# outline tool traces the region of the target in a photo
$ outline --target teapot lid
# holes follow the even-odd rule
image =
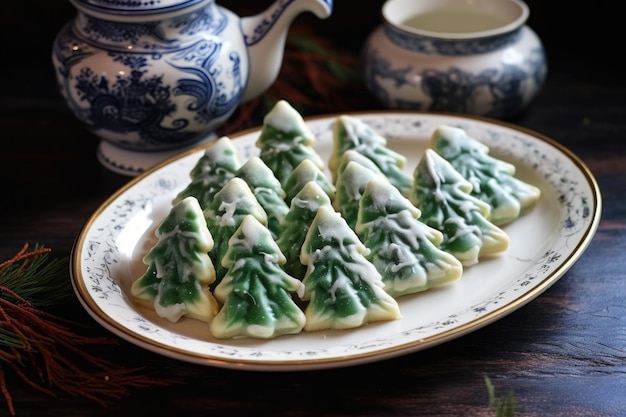
[[[120,14],[126,14],[131,15],[160,13],[176,11],[206,2],[208,0],[71,0],[77,7],[87,9],[98,12]]]

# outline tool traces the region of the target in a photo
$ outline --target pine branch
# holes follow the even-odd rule
[[[364,100],[369,94],[362,88],[350,89],[351,86],[360,85],[361,81],[358,71],[358,56],[339,49],[330,42],[303,29],[301,34],[293,31],[288,36],[284,52],[284,57],[279,75],[271,87],[261,96],[239,106],[233,115],[220,129],[220,134],[227,134],[258,125],[278,100],[286,100],[293,104],[299,112],[309,115],[360,109]]]
[[[58,390],[90,399],[103,406],[107,405],[109,400],[119,398],[128,393],[130,388],[172,384],[177,381],[156,379],[139,374],[140,369],[129,369],[90,354],[84,347],[89,345],[116,344],[118,339],[78,335],[70,329],[72,325],[80,325],[39,309],[38,305],[51,305],[67,299],[71,293],[66,269],[67,261],[62,259],[48,260],[47,255],[51,249],[38,245],[30,252],[26,243],[14,257],[0,264],[0,391],[6,400],[8,410],[13,417],[15,411],[6,380],[6,370],[11,370],[30,386],[51,396],[55,396]]]

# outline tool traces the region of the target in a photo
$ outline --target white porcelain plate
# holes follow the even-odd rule
[[[351,113],[362,119],[387,138],[389,147],[405,155],[408,161],[407,170],[413,171],[437,125],[448,124],[462,128],[489,147],[491,156],[516,164],[518,177],[539,187],[543,195],[537,206],[504,228],[511,241],[508,251],[466,268],[461,279],[449,285],[398,299],[402,315],[400,320],[376,323],[350,330],[307,332],[264,340],[245,338],[221,340],[213,338],[206,323],[191,319],[171,323],[148,310],[137,307],[129,297],[130,284],[146,270],[141,258],[155,243],[154,231],[171,206],[171,199],[190,182],[189,172],[204,152],[204,147],[189,151],[156,167],[134,179],[113,195],[93,214],[77,238],[72,257],[72,280],[76,294],[89,314],[104,327],[120,337],[159,354],[194,363],[235,369],[285,371],[316,369],[354,365],[386,359],[432,347],[476,330],[518,309],[538,296],[558,280],[584,252],[597,229],[601,212],[601,196],[595,179],[579,158],[554,141],[536,133],[511,125],[480,118],[409,112]],[[315,148],[327,162],[332,145],[332,125],[337,115],[306,119],[316,138]],[[244,159],[258,152],[254,144],[261,130],[254,129],[230,137]]]

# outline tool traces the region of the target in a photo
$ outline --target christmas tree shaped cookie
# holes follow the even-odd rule
[[[215,280],[215,271],[213,263],[207,253],[214,247],[213,238],[207,227],[202,210],[196,198],[187,197],[172,207],[168,215],[161,223],[156,231],[157,243],[146,255],[143,260],[148,266],[146,273],[134,282],[131,289],[132,296],[142,305],[154,309],[159,316],[175,322],[184,316],[208,322],[212,320],[218,310],[218,303],[208,289],[209,284]]]
[[[516,167],[509,163],[490,156],[488,147],[467,134],[463,129],[444,125],[437,128],[431,137],[431,147],[446,160],[466,179],[472,184],[472,195],[489,204],[491,208],[490,221],[497,225],[505,224],[519,217],[522,212],[535,205],[540,198],[541,192],[538,188],[515,177]]]
[[[509,239],[505,232],[488,220],[491,206],[471,195],[472,186],[452,165],[431,149],[426,149],[425,153],[418,163],[414,173],[414,184],[409,200],[422,211],[420,221],[442,232],[444,239],[439,248],[453,255],[466,266],[476,264],[480,257],[505,251],[508,247]]]
[[[210,328],[214,338],[229,338],[241,336],[268,339],[281,335],[299,333],[305,324],[305,315],[293,299],[292,293],[303,293],[303,283],[289,275],[280,267],[286,260],[273,239],[269,230],[252,215],[246,215],[243,219],[239,227],[228,242],[228,249],[221,263],[229,270],[214,291],[215,297],[224,304],[211,323]]]
[[[358,327],[370,322],[400,319],[401,315],[397,301],[383,289],[384,284],[381,276],[372,263],[364,257],[368,250],[338,212],[327,206],[321,206],[306,235],[301,254],[301,262],[307,265],[307,271],[303,281],[305,288],[302,299],[309,301],[305,308],[306,322],[304,329],[308,331],[327,329],[344,329]]]
[[[336,184],[336,192],[333,207],[340,212],[350,227],[354,229],[357,223],[359,207],[359,201],[369,181],[375,178],[386,180],[384,176],[354,161],[350,161],[339,175]]]
[[[295,197],[291,201],[290,209],[283,219],[282,226],[283,232],[276,242],[287,260],[284,266],[285,271],[291,275],[302,280],[307,269],[300,261],[300,256],[301,248],[309,228],[320,206],[331,206],[331,201],[327,194],[316,181],[309,181]]]
[[[452,255],[438,248],[443,240],[443,234],[420,221],[421,212],[388,181],[374,178],[367,185],[361,199],[356,231],[362,242],[371,252],[365,257],[374,264],[382,276],[386,292],[395,297],[423,291],[432,287],[458,280],[462,276],[463,268],[462,263]]]
[[[218,192],[229,179],[233,177],[235,172],[241,165],[238,152],[234,147],[229,137],[223,136],[206,149],[203,155],[190,172],[191,182],[174,198],[173,203],[174,204],[189,196],[194,196],[199,202],[201,207],[204,209],[211,203],[216,192]]]
[[[261,207],[264,209],[267,215],[267,226],[275,239],[280,235],[281,231],[280,222],[290,208],[285,201],[285,192],[274,174],[260,158],[256,156],[251,156],[235,173],[236,176],[242,179],[249,185]]]
[[[260,157],[273,172],[284,187],[292,171],[305,159],[310,159],[319,169],[324,170],[324,162],[312,146],[315,141],[315,137],[298,112],[286,101],[280,100],[274,106],[270,112],[265,116],[262,129],[256,145],[260,150]]]
[[[216,274],[215,281],[210,287],[214,289],[226,273],[226,268],[222,265],[221,261],[228,248],[228,240],[238,228],[246,215],[252,215],[260,222],[267,227],[267,214],[257,200],[248,184],[241,178],[233,177],[217,192],[213,201],[204,211],[207,226],[214,239],[215,243],[209,254],[215,267]]]
[[[338,178],[345,169],[349,162],[354,161],[367,168],[379,174],[384,175],[375,163],[370,159],[359,152],[353,149],[349,149],[343,154],[337,167],[335,171],[335,176],[334,180],[335,184]]]
[[[363,121],[353,116],[341,115],[335,121],[333,127],[333,148],[329,162],[329,168],[331,172],[333,181],[337,180],[339,164],[344,153],[350,149],[355,150],[373,161],[383,174],[388,177],[389,181],[407,196],[412,184],[412,177],[404,169],[406,165],[406,158],[387,147],[387,140]]]
[[[329,197],[332,200],[335,194],[335,187],[328,179],[324,173],[315,163],[308,159],[305,159],[296,167],[287,180],[284,188],[286,193],[285,200],[287,204],[290,204],[293,197],[300,192],[303,187],[309,182],[312,181],[316,182]]]

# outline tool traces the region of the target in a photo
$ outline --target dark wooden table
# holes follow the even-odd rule
[[[122,340],[115,346],[91,347],[92,353],[131,368],[145,366],[144,372],[157,378],[179,378],[180,384],[134,389],[105,408],[87,399],[58,392],[56,397],[38,392],[7,371],[7,382],[18,416],[97,416],[218,415],[337,416],[348,415],[491,416],[483,376],[489,376],[501,396],[512,390],[520,407],[519,416],[626,416],[626,198],[626,88],[622,67],[611,58],[619,53],[619,35],[610,31],[618,20],[600,6],[570,11],[568,17],[560,15],[564,5],[536,1],[531,4],[531,25],[544,40],[550,65],[546,86],[528,109],[511,122],[551,137],[569,148],[584,161],[599,181],[604,204],[601,225],[586,252],[552,288],[518,311],[478,331],[438,347],[383,362],[347,368],[309,372],[277,373],[235,371],[194,365],[157,355]],[[9,258],[26,243],[47,245],[55,257],[68,257],[75,238],[86,220],[106,198],[129,180],[101,168],[95,157],[97,140],[74,119],[56,91],[50,60],[51,41],[62,24],[74,15],[70,4],[32,0],[0,6],[0,27],[3,43],[0,96],[0,177],[3,183],[0,210],[0,261]],[[336,14],[328,21],[315,26],[317,34],[356,54],[363,38],[377,23],[379,0],[356,26],[345,32],[346,20],[354,21],[350,2],[337,4]],[[76,299],[55,308],[62,316],[83,322],[94,335],[112,337],[84,312]],[[353,111],[378,108],[365,97]],[[358,92],[346,87],[346,97],[360,97]],[[0,416],[9,414],[0,395]]]

